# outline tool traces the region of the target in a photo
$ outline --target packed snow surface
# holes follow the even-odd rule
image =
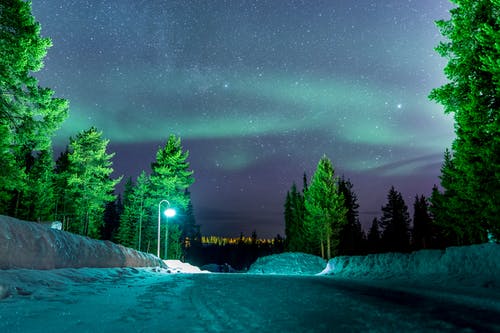
[[[9,217],[0,215],[0,269],[24,268],[35,269],[42,269],[90,267],[149,267],[154,266],[165,267],[164,263],[155,256],[137,251],[106,241],[100,241],[80,236],[67,232],[51,228],[39,223],[22,221]]]

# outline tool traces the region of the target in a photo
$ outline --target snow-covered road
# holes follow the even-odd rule
[[[230,332],[403,332],[496,332],[500,331],[500,307],[496,296],[476,295],[461,296],[455,292],[448,294],[441,291],[395,288],[389,288],[387,282],[380,282],[376,285],[328,277],[237,274],[166,274],[160,269],[136,269],[132,268],[92,269],[86,268],[43,271],[15,270],[0,271],[0,332]]]

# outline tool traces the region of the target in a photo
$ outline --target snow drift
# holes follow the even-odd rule
[[[13,269],[17,268],[40,269],[93,267],[146,267],[157,266],[165,268],[165,264],[155,256],[137,251],[108,241],[100,241],[80,236],[67,232],[50,228],[39,223],[21,221],[14,218],[0,215],[0,269]]]
[[[258,258],[254,264],[249,269],[247,273],[254,274],[275,274],[298,275],[313,275],[318,273],[325,269],[326,261],[319,257],[313,255],[302,253],[287,252],[287,253],[272,255]]]
[[[500,245],[495,243],[485,243],[485,244],[457,247],[450,247],[444,250],[422,250],[411,253],[395,253],[375,254],[364,256],[341,256],[329,260],[327,266],[319,275],[332,275],[347,278],[388,279],[395,278],[416,280],[433,278],[436,282],[453,280],[464,284],[492,288],[500,288]]]
[[[188,273],[192,274],[205,273],[210,273],[209,271],[203,270],[196,266],[190,265],[192,264],[182,262],[179,260],[163,260],[163,261],[168,268],[167,267],[167,272],[170,273]]]

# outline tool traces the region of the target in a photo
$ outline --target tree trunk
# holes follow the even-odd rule
[[[89,217],[88,210],[85,215],[84,226],[83,234],[84,236],[88,236],[89,219]]]
[[[324,244],[323,240],[320,241],[321,252],[321,256],[324,260],[325,257]]]
[[[331,242],[330,237],[327,237],[327,259],[328,261],[331,257]]]

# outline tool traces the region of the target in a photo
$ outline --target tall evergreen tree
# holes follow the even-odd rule
[[[52,155],[52,149],[39,152],[38,155],[34,160],[32,168],[28,172],[27,188],[24,195],[24,199],[22,203],[22,211],[25,213],[18,215],[22,218],[29,221],[47,221],[53,219],[54,217],[56,201],[55,196],[55,185],[54,170],[55,164]]]
[[[408,209],[400,192],[396,191],[394,187],[392,186],[388,193],[387,200],[388,200],[386,205],[382,207],[383,214],[381,219],[380,224],[383,229],[383,231],[381,239],[382,245],[387,251],[400,252],[405,252],[409,250],[409,233],[410,219]]]
[[[339,254],[346,255],[351,255],[360,254],[363,252],[364,244],[364,234],[358,216],[359,216],[358,211],[359,206],[355,192],[353,190],[353,185],[349,179],[346,180],[343,175],[338,181],[338,186],[339,192],[344,196],[344,203],[346,210],[346,223],[341,230],[339,248]]]
[[[69,158],[69,147],[66,147],[65,151],[60,154],[55,163],[55,172],[54,179],[55,189],[54,187],[55,195],[55,219],[62,222],[64,230],[68,230],[68,226],[72,224],[74,219],[75,207],[68,188],[69,166],[70,165]]]
[[[454,158],[450,150],[446,149],[444,156],[444,162],[441,171],[440,180],[444,190],[442,194],[436,187],[433,191],[431,198],[431,212],[434,218],[432,223],[440,233],[441,246],[462,245],[466,245],[481,242],[481,231],[477,226],[477,222],[474,221],[476,208],[471,198],[464,196],[461,192],[464,187],[463,183],[466,179],[462,172],[456,167]]]
[[[183,241],[183,249],[185,253],[188,247],[201,247],[201,237],[200,226],[196,224],[196,221],[194,213],[193,206],[191,200],[191,195],[189,191],[186,191],[186,194],[189,198],[188,206],[183,215],[181,225],[182,225],[181,232],[181,237]]]
[[[134,188],[134,184],[131,177],[129,177],[126,182],[124,187],[123,198],[123,209],[119,217],[120,222],[116,236],[116,241],[123,245],[128,247],[132,247],[137,249],[137,245],[135,241],[136,232],[134,230],[135,220],[133,216],[134,209],[132,207],[132,197]]]
[[[377,218],[374,218],[372,222],[371,226],[367,235],[367,243],[368,251],[371,253],[376,253],[380,252],[380,239],[379,222]]]
[[[151,164],[152,171],[150,178],[151,188],[150,197],[148,198],[147,205],[156,211],[161,200],[168,200],[172,208],[177,208],[177,210],[186,210],[189,203],[189,197],[186,193],[186,191],[194,181],[193,175],[193,171],[189,170],[189,163],[187,160],[189,153],[183,151],[181,144],[181,139],[171,134],[168,140],[164,147],[158,150],[156,156],[156,161]],[[180,235],[181,235],[179,227],[172,222],[161,228],[168,228],[166,232],[168,239],[168,244],[176,248],[172,255],[177,252],[177,244],[181,243]],[[151,225],[155,226],[157,221],[152,221]]]
[[[10,130],[6,124],[0,121],[0,170],[3,170],[0,174],[0,214],[5,214],[9,213],[10,205],[14,194],[16,190],[22,188],[24,185],[26,180],[26,176],[23,169],[19,168],[16,162],[11,140]]]
[[[71,231],[92,237],[99,238],[103,224],[103,215],[106,203],[115,200],[114,189],[115,185],[121,180],[121,177],[114,180],[110,178],[112,172],[113,172],[111,159],[115,154],[107,154],[106,150],[109,140],[103,139],[102,134],[94,126],[88,130],[78,133],[76,137],[70,139],[69,153],[68,158],[69,162],[68,175],[68,187],[71,196],[75,204],[75,211],[76,219],[70,227]]]
[[[289,246],[290,245],[288,245],[293,234],[292,229],[293,223],[292,216],[293,212],[292,211],[292,207],[290,191],[287,191],[284,207],[285,232],[285,247],[288,251]]]
[[[66,100],[53,97],[53,91],[47,88],[38,87],[38,81],[31,74],[39,70],[44,66],[42,61],[51,45],[51,39],[40,37],[40,25],[35,20],[31,13],[31,3],[19,0],[3,0],[0,5],[0,140],[2,147],[0,160],[8,160],[7,167],[12,167],[13,161],[18,171],[8,174],[8,181],[0,182],[0,198],[11,201],[10,206],[3,204],[1,213],[5,213],[19,217],[28,185],[25,182],[28,177],[19,177],[19,172],[28,172],[32,167],[34,153],[50,149],[53,132],[58,129],[67,115],[68,105]]]
[[[147,201],[151,194],[151,184],[149,178],[143,170],[137,179],[136,184],[133,190],[130,205],[134,208],[137,213],[137,218],[136,237],[137,249],[141,251],[143,250],[143,239],[147,239],[150,244],[153,238],[151,232],[151,228],[147,228],[144,222],[150,220],[151,210],[147,209]]]
[[[285,229],[286,241],[285,246],[287,251],[293,252],[306,251],[306,236],[304,228],[304,218],[305,214],[304,197],[297,189],[297,188],[294,182],[291,189],[287,194],[285,205]]]
[[[122,202],[121,195],[118,195],[117,199],[113,201],[110,201],[105,204],[105,208],[103,218],[103,226],[102,226],[100,239],[105,240],[109,240],[114,241],[117,237],[117,235],[120,223],[120,217],[122,213],[121,210],[123,206]]]
[[[340,232],[346,221],[346,215],[347,211],[345,207],[343,195],[338,190],[337,180],[334,175],[334,169],[330,160],[324,155],[319,162],[309,187],[305,194],[306,222],[306,228],[310,237],[310,242],[319,246],[321,257],[329,259],[336,253],[339,242]]]
[[[432,223],[431,218],[429,212],[429,207],[428,202],[424,195],[415,197],[414,208],[414,213],[412,234],[412,238],[413,248],[418,250],[423,249],[429,248],[431,241],[432,234],[431,227]]]
[[[443,36],[447,38],[447,42],[442,42],[436,49],[439,54],[449,60],[444,72],[450,82],[430,92],[430,98],[442,104],[446,113],[454,114],[456,138],[452,144],[454,171],[450,170],[454,179],[452,187],[442,181],[444,193],[441,199],[443,208],[453,212],[455,208],[468,208],[468,212],[455,214],[453,223],[458,225],[452,232],[457,234],[458,242],[462,244],[482,242],[486,241],[488,230],[496,236],[500,236],[500,223],[498,219],[500,212],[500,142],[500,100],[499,96],[500,86],[500,14],[500,4],[498,0],[452,0],[457,6],[450,11],[451,19],[436,22]]]

